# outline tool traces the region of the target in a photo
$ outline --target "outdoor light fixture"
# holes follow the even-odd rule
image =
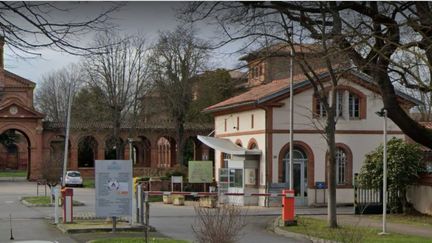
[[[375,113],[379,116],[384,118],[383,137],[383,189],[383,213],[382,226],[382,230],[383,231],[378,234],[383,235],[388,234],[386,231],[386,221],[387,201],[387,111],[384,107],[381,111]]]

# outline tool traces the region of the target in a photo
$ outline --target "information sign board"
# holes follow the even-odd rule
[[[209,183],[213,182],[213,162],[211,161],[189,161],[188,166],[188,171],[189,183]]]
[[[130,160],[95,160],[95,173],[96,209],[96,217],[111,217],[132,216],[132,161]]]

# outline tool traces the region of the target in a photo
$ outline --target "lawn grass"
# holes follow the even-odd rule
[[[27,171],[0,171],[0,177],[26,177],[27,175]]]
[[[94,179],[89,179],[85,178],[84,180],[83,178],[83,187],[86,188],[95,188],[95,183]]]
[[[22,199],[32,204],[39,205],[49,205],[51,203],[50,198],[49,196],[33,196],[29,197],[25,197]]]
[[[146,239],[142,238],[111,238],[109,239],[105,239],[93,240],[89,242],[91,243],[144,243]],[[150,243],[188,243],[188,241],[171,239],[163,238],[158,238],[150,237],[149,240]]]
[[[51,201],[50,196],[31,196],[27,197],[23,197],[22,199],[36,206],[49,206],[51,205]],[[73,200],[73,205],[75,206],[82,205],[82,203],[77,201]]]
[[[387,214],[386,218],[387,222],[405,224],[415,225],[424,226],[428,226],[432,227],[432,216],[418,213],[413,213],[411,214]],[[382,215],[368,215],[369,218],[376,220],[382,220]]]
[[[336,229],[328,229],[326,220],[323,220],[305,217],[298,217],[298,226],[280,227],[284,230],[302,234],[312,237],[336,241],[339,242],[386,243],[414,243],[431,242],[430,238],[392,233],[391,234],[382,236],[377,234],[382,230],[372,228],[353,226],[342,226]]]
[[[163,196],[161,195],[151,195],[153,196],[149,196],[149,202],[162,202],[163,200]]]

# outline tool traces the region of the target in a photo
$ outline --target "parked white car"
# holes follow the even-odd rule
[[[67,171],[66,174],[65,181],[65,185],[68,186],[77,186],[82,187],[83,185],[83,180],[79,171]]]

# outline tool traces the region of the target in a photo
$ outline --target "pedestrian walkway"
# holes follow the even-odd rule
[[[407,224],[395,223],[387,222],[386,226],[389,233],[396,233],[410,235],[420,236],[425,237],[430,237],[432,240],[432,226],[426,226]],[[379,229],[382,229],[382,221],[369,218],[369,217],[361,215],[337,215],[338,224],[343,225],[361,226],[366,227],[371,227]],[[308,215],[308,217],[326,220],[328,216],[324,215]]]

